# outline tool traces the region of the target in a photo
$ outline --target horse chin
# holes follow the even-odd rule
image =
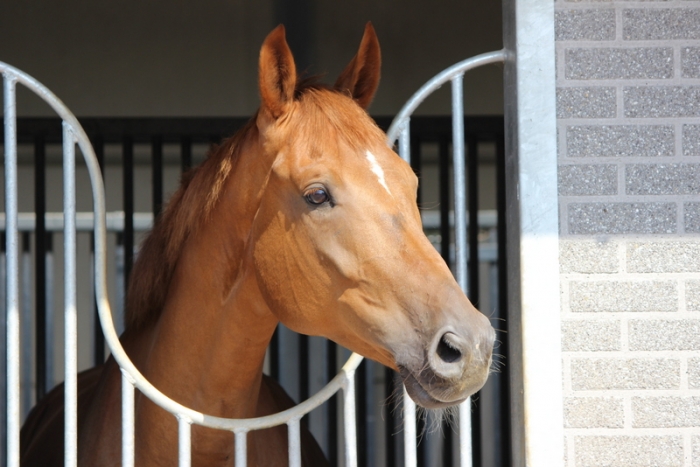
[[[447,399],[437,395],[434,390],[432,392],[424,387],[416,376],[404,366],[399,365],[399,373],[406,388],[407,393],[416,404],[427,409],[442,409],[457,405],[465,401],[471,393],[466,396],[453,399]]]

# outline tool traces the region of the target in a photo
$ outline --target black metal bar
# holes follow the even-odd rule
[[[497,339],[501,343],[498,349],[499,354],[505,356],[509,355],[507,294],[508,292],[507,273],[506,234],[506,158],[504,138],[502,133],[496,141],[496,179],[498,266],[498,293],[497,315],[499,319],[496,327],[501,332],[497,332]],[[506,360],[498,376],[500,395],[500,405],[502,413],[499,423],[503,449],[501,453],[503,467],[509,467],[512,462],[512,449],[510,414],[510,387],[509,366]]]
[[[337,394],[328,399],[328,418],[327,422],[328,444],[328,457],[331,466],[338,466],[338,398]],[[337,346],[333,341],[327,340],[326,346],[327,352],[327,382],[337,374]]]
[[[151,143],[152,145],[152,203],[153,207],[152,207],[154,218],[158,216],[162,208],[163,202],[163,142],[161,136],[154,136]]]
[[[183,173],[188,171],[192,166],[192,140],[189,136],[185,136],[181,138],[181,170]]]
[[[367,382],[367,362],[363,361],[358,368],[356,372],[355,384],[356,392],[356,413],[357,439],[357,455],[358,465],[366,466],[369,465],[368,459],[367,414],[368,405],[366,388]]]
[[[310,394],[309,381],[310,380],[309,361],[310,357],[309,346],[309,336],[301,334],[299,334],[298,339],[299,352],[298,359],[298,379],[299,398],[298,402],[302,402],[308,398]],[[301,419],[302,426],[308,429],[308,416]]]
[[[397,433],[396,420],[397,395],[394,394],[395,388],[394,373],[390,368],[385,368],[385,398],[386,402],[383,406],[385,423],[386,467],[395,467],[397,463],[395,435]]]
[[[134,211],[134,197],[133,184],[134,176],[133,153],[134,145],[133,140],[129,135],[123,138],[123,156],[122,165],[123,176],[122,180],[123,184],[123,199],[124,221],[123,243],[124,247],[124,276],[125,298],[127,292],[130,273],[133,265],[134,235],[133,215]]]
[[[451,266],[450,256],[451,232],[449,218],[451,197],[450,196],[450,164],[451,158],[449,152],[449,136],[446,135],[440,138],[439,143],[439,195],[441,250],[441,255],[447,264]]]
[[[46,360],[48,356],[46,343],[47,339],[46,313],[47,309],[46,284],[46,228],[45,224],[46,202],[46,185],[45,142],[43,136],[37,135],[34,141],[34,171],[35,241],[35,341],[36,364],[35,368],[36,388],[36,402],[40,401],[47,392],[47,365]]]
[[[440,180],[439,184],[440,214],[441,248],[441,254],[443,258],[450,267],[454,266],[450,260],[450,250],[452,229],[450,224],[449,217],[452,199],[451,194],[451,182],[453,178],[451,175],[450,170],[452,159],[450,152],[451,133],[441,135],[438,142],[439,146],[439,174]],[[445,436],[442,448],[443,462],[443,466],[452,467],[456,464],[453,453],[455,433],[451,422],[448,418],[443,421],[443,432]]]
[[[420,139],[417,133],[412,133],[411,136],[410,146],[411,156],[410,164],[414,172],[419,179],[421,179],[422,171],[421,148]],[[418,186],[417,197],[417,202],[419,207],[422,207],[422,187],[420,182]]]
[[[270,361],[270,375],[275,381],[279,381],[280,377],[280,368],[279,335],[280,329],[279,324],[274,332],[269,345]]]
[[[469,223],[468,228],[469,255],[468,270],[468,294],[471,301],[475,306],[479,307],[479,254],[478,235],[479,231],[478,216],[479,203],[478,198],[478,147],[476,138],[468,135],[466,156]],[[472,396],[472,410],[471,414],[472,434],[472,467],[481,467],[482,462],[481,435],[481,412],[480,391]]]

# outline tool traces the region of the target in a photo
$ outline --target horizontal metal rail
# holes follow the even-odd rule
[[[122,211],[106,212],[106,229],[110,232],[123,232],[125,225],[125,213]],[[135,231],[143,232],[152,229],[154,217],[152,213],[144,212],[134,212],[133,217],[133,226]],[[17,227],[20,232],[32,232],[36,230],[36,214],[31,212],[20,212],[17,216]],[[62,212],[47,212],[45,216],[45,231],[56,232],[63,230],[64,226],[63,222],[64,216]],[[93,212],[76,212],[76,230],[81,231],[91,231],[95,228]],[[421,215],[424,229],[436,229],[440,227],[440,212],[435,210],[422,210]],[[495,228],[497,224],[497,212],[493,210],[484,210],[478,212],[478,225],[483,228]],[[6,213],[0,213],[0,230],[5,230],[6,222]],[[454,227],[454,212],[449,213],[449,225]]]

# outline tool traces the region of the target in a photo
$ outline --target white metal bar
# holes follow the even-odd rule
[[[239,430],[234,433],[235,435],[235,467],[246,467],[247,463],[247,430]]]
[[[471,467],[473,463],[473,452],[472,439],[471,408],[472,398],[470,397],[459,406],[459,435],[460,457],[460,467]]]
[[[396,139],[403,123],[430,94],[441,87],[440,86],[457,75],[462,75],[467,71],[484,65],[503,62],[505,57],[505,50],[499,50],[485,53],[467,59],[455,64],[436,75],[423,85],[404,105],[394,119],[387,132],[387,142],[391,147]]]
[[[53,251],[47,251],[45,259],[46,265],[46,274],[45,293],[47,298],[46,303],[46,347],[47,351],[46,366],[46,372],[47,390],[50,390],[55,385],[55,368],[53,356],[55,351],[55,341],[53,332],[55,319],[55,312],[52,299],[54,288],[54,272],[53,268],[54,262]]]
[[[409,396],[404,386],[403,398],[404,424],[404,463],[405,467],[416,467],[417,463],[417,444],[416,421],[416,407],[415,403]]]
[[[135,390],[131,379],[127,372],[122,369],[122,382],[121,386],[122,408],[122,467],[134,467],[135,445],[135,421],[134,417],[135,401]]]
[[[295,418],[287,422],[288,430],[288,444],[289,466],[292,467],[301,467],[301,451],[300,428],[300,418]]]
[[[19,467],[20,395],[20,326],[19,293],[19,252],[17,218],[17,151],[16,118],[16,74],[5,70],[3,82],[5,150],[5,179],[6,247],[7,283],[6,288],[7,312],[7,467]]]
[[[401,129],[399,136],[399,153],[401,158],[409,164],[411,160],[411,156],[410,135],[410,119],[411,118],[407,117]]]
[[[178,416],[178,463],[179,467],[190,467],[191,463],[191,421],[182,416]]]
[[[345,467],[357,467],[357,461],[356,418],[355,397],[355,388],[354,371],[348,372],[346,382],[343,388],[344,401],[343,406],[344,442],[344,449]]]
[[[115,211],[106,213],[106,226],[108,231],[115,232],[122,232],[124,229],[124,211]],[[64,229],[63,221],[64,214],[61,212],[47,212],[45,215],[45,228],[47,232],[58,232]],[[92,232],[95,226],[94,221],[94,214],[91,212],[76,212],[76,229],[79,231]],[[135,231],[146,231],[151,229],[153,224],[153,213],[138,212],[134,214],[134,227]],[[35,213],[31,212],[22,212],[18,214],[18,229],[21,231],[28,231],[33,232],[35,229]],[[5,214],[0,212],[0,228],[4,228],[5,222]]]
[[[452,118],[454,206],[455,258],[455,273],[457,282],[465,293],[467,289],[467,258],[468,254],[467,237],[466,175],[465,160],[464,113],[463,102],[463,75],[459,74],[451,79],[452,97]],[[472,467],[471,398],[460,405],[459,437],[460,451],[460,467]]]
[[[32,407],[33,389],[32,381],[33,377],[32,353],[32,337],[33,333],[32,322],[32,296],[31,298],[32,283],[31,252],[24,250],[24,238],[23,241],[21,257],[22,261],[21,282],[21,312],[22,316],[20,325],[21,329],[21,357],[20,361],[21,381],[21,391],[22,395],[21,406],[21,419],[24,420]]]
[[[76,232],[75,223],[76,201],[75,170],[75,139],[71,126],[64,121],[63,126],[63,194],[65,219],[64,224],[64,313],[65,351],[64,355],[65,363],[64,390],[65,397],[64,462],[65,467],[77,467],[77,312],[76,273]]]
[[[464,140],[463,80],[463,75],[458,75],[452,79],[452,115],[453,165],[455,236],[456,260],[455,269],[457,282],[465,293],[467,286],[467,238],[466,195],[465,149]]]

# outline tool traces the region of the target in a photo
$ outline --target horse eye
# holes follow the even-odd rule
[[[315,205],[321,205],[329,201],[330,201],[330,196],[324,188],[320,188],[316,187],[318,188],[313,188],[307,191],[304,196],[308,203]]]

